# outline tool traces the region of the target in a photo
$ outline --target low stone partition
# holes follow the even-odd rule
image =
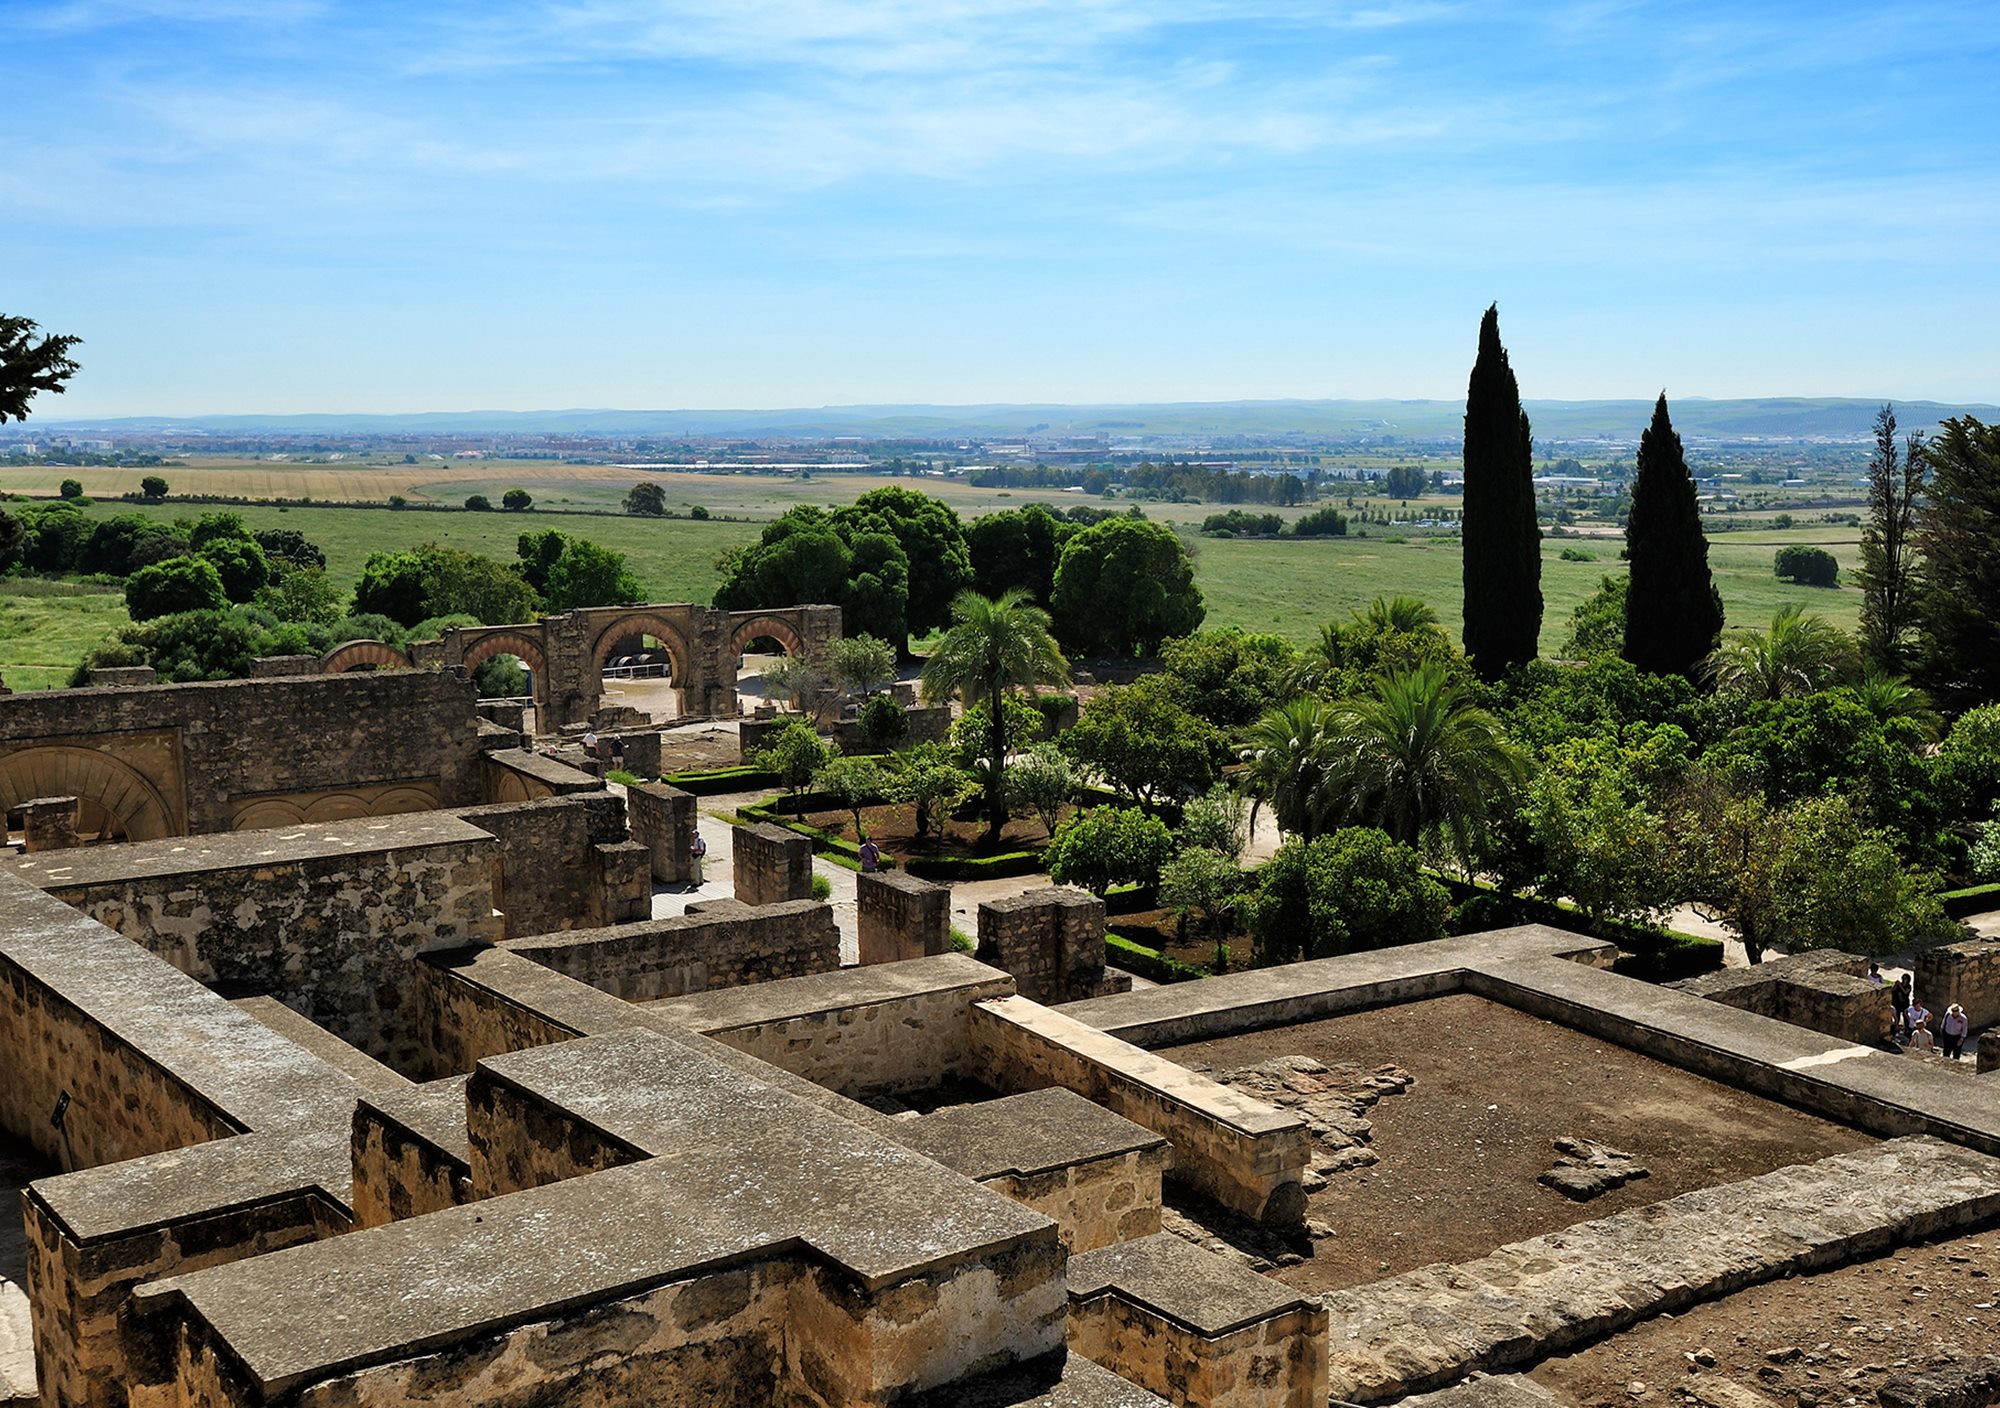
[[[1148,1236],[1160,1230],[1162,1177],[1173,1156],[1165,1137],[1114,1114],[1067,1089],[1052,1088],[995,1100],[954,1106],[893,1126],[889,1137],[1055,1220],[1064,1244],[1073,1254]]]
[[[1280,1226],[1301,1221],[1307,1204],[1302,1182],[1311,1152],[1311,1136],[1299,1115],[1283,1112],[1018,995],[981,1001],[971,1011],[971,1040],[983,1078],[1015,1091],[1061,1085],[1169,1138],[1176,1154],[1172,1177],[1242,1216]]]
[[[1870,982],[1864,977],[1869,960],[1865,956],[1837,950],[1811,950],[1740,968],[1726,968],[1670,984],[1675,989],[1853,1042],[1881,1043],[1887,1040],[1893,1014],[1887,985]]]
[[[950,953],[950,886],[932,883],[900,871],[861,872],[856,880],[859,963],[867,965]]]
[[[1185,1408],[1322,1408],[1327,1400],[1327,1311],[1317,1301],[1170,1232],[1071,1256],[1068,1264],[1069,1345],[1082,1355]]]
[[[817,976],[703,993],[649,1005],[649,1010],[800,1077],[850,1097],[922,1091],[954,1078],[992,1079],[973,1040],[970,1025],[977,1001],[1007,994],[1013,986],[1008,977],[955,952],[936,957],[830,972]]]
[[[882,1405],[1059,1351],[1064,1333],[1063,1251],[1050,1221],[847,1122],[810,1107],[656,1032],[631,1030],[486,1061],[468,1093],[474,1166],[504,1180],[570,1175],[447,1210],[148,1286],[143,1296],[154,1323],[178,1325],[175,1387],[182,1401],[207,1405],[383,1403],[504,1388],[513,1398],[715,1408],[811,1401],[828,1405]],[[587,1173],[591,1150],[615,1150],[625,1162]]]
[[[448,813],[436,812],[338,822],[290,831],[230,833],[52,852],[0,862],[0,868],[47,892],[207,985],[225,984],[271,995],[357,1048],[398,1068],[420,1060],[422,1043],[407,1002],[409,983],[396,981],[417,953],[499,938],[492,888],[498,847],[493,835]]]
[[[905,706],[905,714],[908,730],[896,745],[898,749],[925,742],[945,743],[948,739],[952,721],[949,706]],[[833,741],[844,752],[866,752],[879,749],[881,745],[869,737],[858,718],[839,720],[832,728]],[[772,727],[766,724],[762,731],[768,733]]]
[[[697,831],[697,800],[691,793],[656,782],[630,786],[625,790],[629,833],[633,840],[647,847],[653,881],[665,884],[687,884],[693,881],[693,860],[689,850]]]
[[[497,907],[502,911],[505,936],[510,938],[577,928],[593,928],[651,917],[650,854],[627,836],[624,801],[613,793],[599,789],[521,802],[463,809],[453,813],[497,839],[500,877]]]
[[[119,667],[93,667],[87,672],[86,683],[89,688],[131,688],[153,686],[158,682],[155,667],[142,665]]]
[[[1130,980],[1106,972],[1104,901],[1079,889],[1051,886],[979,904],[976,959],[1014,975],[1020,995],[1041,1003],[1058,1004],[1130,989]]]
[[[79,845],[80,798],[72,796],[36,798],[22,803],[24,851],[29,854],[73,848]]]
[[[319,675],[323,672],[321,656],[309,654],[294,654],[253,658],[249,663],[248,677],[252,679],[265,679]]]
[[[734,826],[732,833],[732,863],[735,897],[748,905],[766,905],[810,898],[812,847],[810,839],[769,822],[748,826]]]
[[[603,781],[557,760],[526,749],[506,748],[485,752],[482,758],[485,794],[490,801],[501,803],[518,802],[604,790]]]
[[[504,941],[502,947],[626,1000],[641,1002],[829,972],[840,968],[840,937],[831,906],[809,900],[754,907],[731,899],[705,903],[686,915],[593,929],[573,930]]]
[[[365,1229],[462,1205],[473,1200],[464,1076],[429,1083],[398,1094],[375,1093],[361,1096],[354,1111],[351,1134],[353,1185],[351,1201],[354,1224]]]
[[[619,768],[641,778],[657,778],[661,775],[662,743],[660,731],[649,726],[635,726],[600,735],[600,757],[609,766]]]
[[[1475,1369],[1498,1369],[1569,1351],[1646,1319],[1781,1277],[1812,1271],[1983,1224],[2000,1212],[2000,1160],[1927,1137],[1914,1137],[1691,1193],[1507,1246],[1469,1264],[1430,1266],[1366,1286],[1328,1293],[1331,1395],[1353,1403],[1376,1403],[1452,1382]]]
[[[1913,978],[1914,991],[1933,1012],[1932,1032],[1948,1006],[1955,1002],[1964,1008],[1974,1031],[2000,1022],[2000,939],[1977,938],[1920,951],[1915,958]]]

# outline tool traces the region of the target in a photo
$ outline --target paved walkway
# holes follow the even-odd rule
[[[0,1268],[0,1408],[34,1404],[37,1396],[29,1304],[26,1288],[26,1238],[20,1210],[22,1189],[30,1179],[50,1172],[21,1145],[0,1141]]]

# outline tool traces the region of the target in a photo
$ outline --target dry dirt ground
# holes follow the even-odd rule
[[[1172,1048],[1160,1054],[1225,1071],[1292,1054],[1358,1066],[1363,1073],[1391,1063],[1414,1078],[1406,1093],[1385,1095],[1366,1113],[1379,1163],[1335,1173],[1310,1200],[1309,1218],[1331,1226],[1333,1233],[1296,1248],[1307,1255],[1270,1273],[1301,1290],[1321,1291],[1367,1283],[1432,1263],[1470,1261],[1502,1245],[1700,1188],[1867,1146],[1874,1141],[1860,1133],[1729,1088],[1480,998],[1454,996]],[[1574,1202],[1535,1181],[1554,1161],[1553,1139],[1566,1135],[1595,1140],[1635,1155],[1651,1175],[1587,1202]]]
[[[1531,1375],[1560,1397],[1580,1405],[1661,1408],[1685,1397],[1701,1378],[1725,1378],[1786,1406],[1876,1404],[1878,1388],[1894,1374],[1929,1371],[1951,1361],[2000,1352],[2000,1236],[1991,1231],[1912,1248],[1851,1266],[1752,1288],[1677,1316],[1659,1316],[1588,1350],[1543,1362]]]

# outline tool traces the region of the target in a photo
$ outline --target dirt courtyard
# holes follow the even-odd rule
[[[1165,1049],[1159,1054],[1224,1071],[1283,1056],[1304,1055],[1329,1064],[1352,1062],[1367,1071],[1392,1063],[1414,1078],[1407,1092],[1384,1096],[1368,1112],[1378,1164],[1331,1174],[1326,1187],[1310,1197],[1309,1218],[1331,1225],[1335,1234],[1315,1241],[1306,1259],[1269,1273],[1288,1284],[1313,1292],[1364,1284],[1435,1262],[1471,1261],[1498,1246],[1691,1191],[1870,1145],[1869,1136],[1696,1076],[1481,998],[1453,996]],[[1634,1155],[1650,1175],[1586,1202],[1574,1202],[1535,1180],[1556,1158],[1551,1142],[1561,1135],[1594,1140]]]

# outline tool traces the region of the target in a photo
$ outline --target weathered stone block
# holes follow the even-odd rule
[[[665,884],[691,883],[693,866],[689,848],[697,832],[697,801],[693,795],[658,782],[627,787],[626,798],[629,831],[633,840],[647,847],[653,880]]]
[[[1914,992],[1939,1016],[1955,1001],[1965,1009],[1974,1031],[2000,1020],[2000,939],[1977,938],[1924,950],[1917,954],[1914,966]],[[1934,1015],[1931,1028],[1936,1031],[1938,1016]]]
[[[1041,1003],[1060,1004],[1129,989],[1129,980],[1105,972],[1105,909],[1103,901],[1083,891],[1066,887],[1047,887],[979,905],[977,959],[1014,975],[1020,995]]]
[[[810,898],[812,846],[808,838],[766,822],[752,826],[738,826],[733,829],[733,875],[736,898],[753,905],[772,904]]]
[[[879,871],[857,875],[857,911],[859,962],[863,965],[930,956],[950,952],[950,887],[921,880],[900,871]]]
[[[70,848],[79,845],[78,825],[80,816],[80,800],[72,796],[38,798],[22,803],[24,847],[28,853]]]

